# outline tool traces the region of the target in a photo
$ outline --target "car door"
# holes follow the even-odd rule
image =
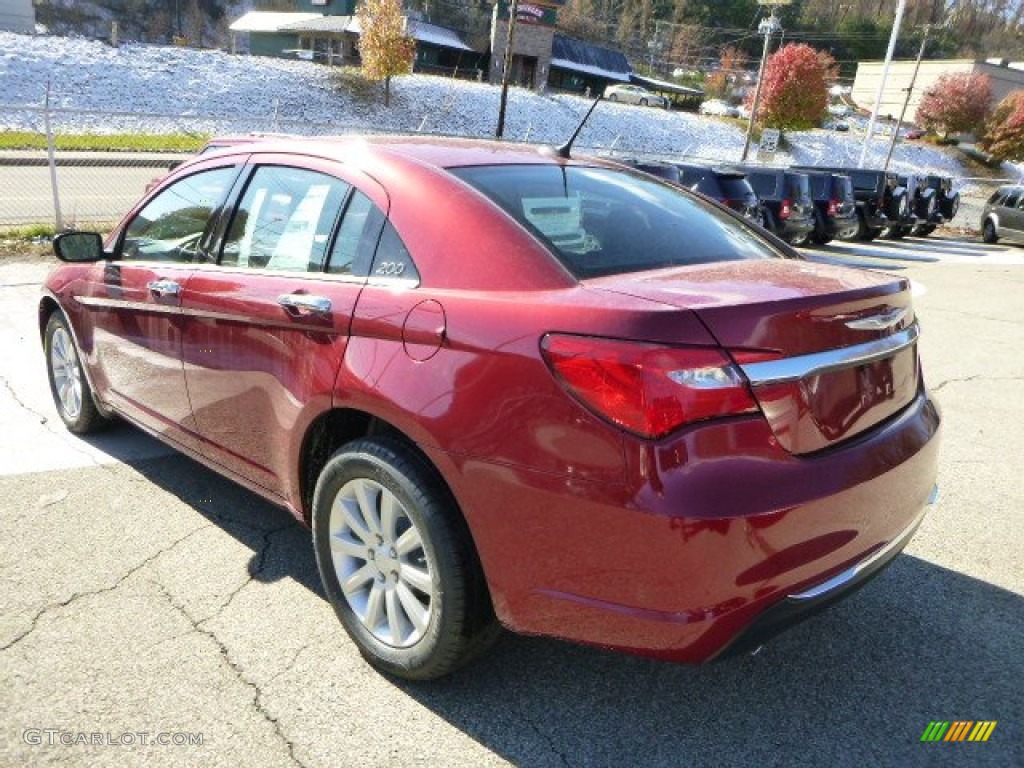
[[[1007,218],[1009,222],[1009,226],[1014,230],[1013,234],[1013,238],[1019,241],[1024,241],[1024,188],[1018,189],[1018,198],[1015,206],[1007,208]]]
[[[86,311],[91,329],[97,383],[111,406],[142,426],[172,441],[194,450],[199,442],[191,427],[191,408],[185,387],[181,350],[181,293],[196,263],[208,257],[209,237],[221,207],[241,168],[239,160],[206,165],[166,186],[130,216],[115,240],[113,259],[96,265],[77,298]]]
[[[185,376],[204,455],[233,473],[287,499],[299,497],[289,478],[297,476],[291,463],[307,426],[318,413],[330,407],[334,382],[345,351],[353,309],[363,286],[384,217],[387,197],[376,183],[336,164],[287,156],[255,155],[237,205],[225,228],[218,264],[196,268],[181,302],[185,318],[183,349]]]

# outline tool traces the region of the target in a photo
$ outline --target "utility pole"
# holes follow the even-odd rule
[[[788,5],[791,0],[759,0],[759,5],[768,5],[772,7],[769,17],[761,20],[758,32],[764,35],[764,44],[752,106],[750,112],[741,162],[746,162],[751,144],[754,124],[760,102],[763,81],[770,44],[771,35],[777,31],[782,32],[781,23],[775,14],[777,6]]]
[[[931,25],[925,25],[921,44],[909,85],[906,89],[906,94],[902,109],[893,134],[883,168],[884,171],[887,171],[894,149],[909,103],[923,57],[925,50]]]
[[[894,51],[906,5],[906,0],[899,0],[896,11],[895,21],[890,38],[884,63],[875,98],[875,102],[867,129],[857,167],[863,168],[869,144],[873,134],[880,106]]]
[[[506,44],[503,59],[503,67],[498,120],[495,136],[499,138],[503,138],[511,66],[515,27],[518,8],[518,0],[511,0],[509,7],[509,14]]]

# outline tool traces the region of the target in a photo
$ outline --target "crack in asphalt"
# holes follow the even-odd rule
[[[930,387],[931,393],[936,393],[943,389],[947,384],[971,382],[980,380],[987,382],[1023,381],[1024,377],[990,377],[979,374],[969,376],[954,378],[944,380],[934,387]]]
[[[508,707],[514,715],[523,722],[545,743],[549,750],[558,757],[565,768],[571,768],[567,755],[557,747],[554,740],[550,735],[545,733],[525,712],[516,702],[515,696],[507,696]],[[504,677],[500,671],[497,676],[502,679],[503,688],[507,691],[511,691],[512,687]]]
[[[49,425],[49,417],[36,411],[27,405],[20,397],[6,376],[0,375],[0,381],[8,391],[11,397],[18,406],[39,419],[39,423],[45,425]]]
[[[931,312],[941,312],[963,316],[986,321],[1012,324],[1017,325],[1024,323],[1022,320],[988,316],[962,310],[951,309],[947,307],[931,307],[926,311]]]
[[[301,768],[305,768],[305,764],[296,757],[294,744],[283,731],[278,718],[274,717],[264,706],[262,701],[263,693],[261,686],[247,677],[242,667],[231,658],[228,647],[211,629],[203,625],[217,616],[219,612],[207,619],[197,620],[192,616],[182,603],[178,602],[162,583],[153,580],[154,585],[172,608],[178,611],[192,627],[192,631],[209,639],[216,647],[225,664],[231,669],[237,679],[253,692],[252,705],[254,710],[273,727],[275,734],[287,748],[291,761]],[[252,581],[251,577],[246,583]]]
[[[255,564],[248,570],[248,578],[227,596],[227,597],[210,615],[198,620],[200,624],[206,623],[220,616],[243,590],[253,582],[262,571],[266,561],[266,557],[271,545],[271,537],[280,532],[290,530],[294,527],[293,521],[286,524],[272,529],[261,529],[251,526],[256,530],[263,530],[262,544],[257,554]]]
[[[201,531],[210,527],[214,527],[212,523],[197,528],[146,558],[141,562],[116,579],[115,584],[97,589],[74,593],[68,599],[46,605],[35,614],[26,630],[0,648],[0,652],[6,651],[12,648],[35,631],[40,620],[51,611],[70,606],[80,599],[107,593],[116,590],[132,576],[152,563],[158,558]]]

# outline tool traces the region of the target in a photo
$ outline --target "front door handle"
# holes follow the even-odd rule
[[[332,305],[328,298],[320,296],[304,294],[285,294],[278,297],[277,303],[291,314],[299,315],[306,314],[316,314],[325,315],[330,313]]]
[[[161,279],[147,283],[147,288],[154,294],[160,297],[175,296],[179,296],[181,288],[179,284],[171,280]]]

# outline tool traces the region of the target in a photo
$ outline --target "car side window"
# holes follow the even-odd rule
[[[212,224],[215,212],[221,204],[237,174],[237,167],[232,166],[199,172],[177,181],[160,192],[141,209],[127,225],[122,242],[120,257],[125,260],[154,260],[185,263],[192,263],[200,258],[200,246],[204,234]]]
[[[220,261],[221,265],[298,272],[319,272],[322,268],[330,237],[350,186],[344,181],[322,173],[294,167],[266,165],[257,167],[247,185],[226,236]]]
[[[343,215],[342,222],[332,248],[327,271],[334,274],[345,274],[365,276],[369,273],[370,267],[385,219],[384,213],[361,192],[356,190],[352,195]]]
[[[1024,196],[1019,192],[1014,190],[1009,193],[1004,201],[1000,205],[1010,208],[1016,207],[1018,200]]]
[[[375,253],[371,273],[375,277],[390,277],[419,282],[419,275],[411,256],[394,227],[386,221]]]

